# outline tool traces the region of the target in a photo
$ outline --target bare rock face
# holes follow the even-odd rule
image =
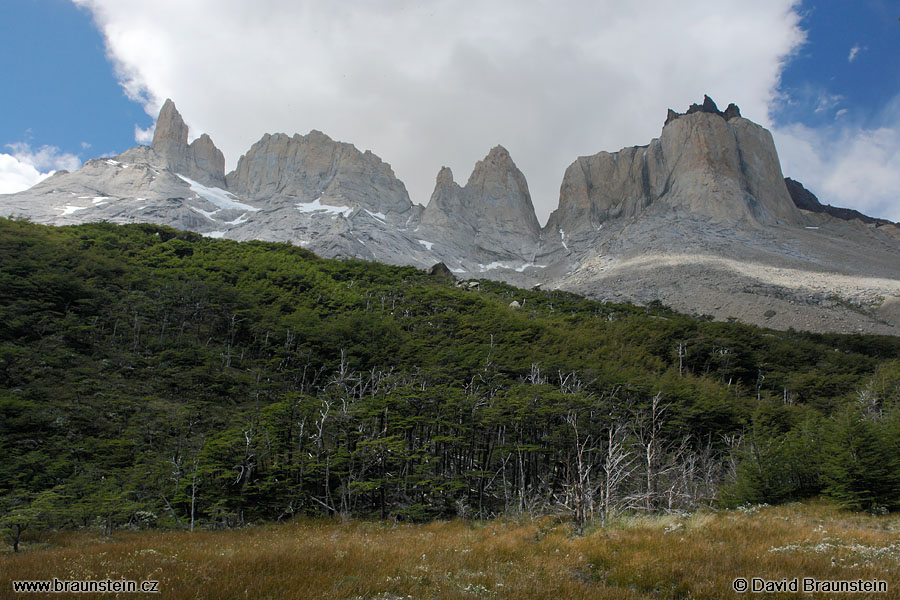
[[[461,219],[460,215],[464,215],[467,208],[464,198],[465,194],[462,188],[454,181],[451,169],[445,166],[441,168],[436,178],[435,187],[428,204],[423,212],[421,222],[423,226],[438,228],[457,226],[466,230],[467,234],[472,235],[477,231],[475,225],[467,219]]]
[[[540,237],[540,227],[537,221],[525,177],[515,164],[505,148],[496,145],[485,158],[477,163],[465,186],[461,187],[453,181],[453,176],[449,168],[443,167],[437,177],[435,189],[421,219],[421,229],[443,237],[459,248],[472,248],[477,255],[470,258],[490,263],[499,259],[523,259],[533,254],[534,248]]]
[[[225,166],[224,155],[214,144],[209,136],[205,133],[188,145],[188,157],[189,161],[187,171],[188,176],[201,182],[221,187],[225,186]]]
[[[555,233],[561,231],[563,235],[598,230],[606,221],[622,217],[633,217],[640,213],[654,200],[660,196],[665,186],[664,165],[658,140],[654,140],[650,146],[626,148],[616,153],[601,152],[589,157],[580,157],[566,169],[561,186],[559,206],[550,216],[545,230]]]
[[[431,267],[428,271],[429,274],[438,277],[451,281],[455,281],[455,277],[452,272],[443,262],[439,262]]]
[[[405,185],[394,174],[390,166],[369,151],[361,152],[353,145],[335,141],[323,133],[313,129],[309,134],[290,137],[284,134],[264,135],[238,162],[236,169],[227,175],[226,180],[229,189],[249,199],[274,203],[290,199],[296,202],[313,202],[319,199],[323,204],[365,209],[377,213],[399,215],[407,215],[412,207]]]
[[[740,117],[727,121],[713,113],[697,112],[680,118],[664,128],[659,140],[666,179],[662,194],[652,201],[661,210],[669,210],[716,222],[772,225],[776,223],[799,223],[800,219],[786,189],[771,134],[763,128]]]
[[[720,223],[741,223],[750,226],[800,222],[800,217],[785,186],[771,134],[763,128],[739,116],[739,109],[733,105],[723,114],[707,96],[703,105],[694,105],[683,116],[671,111],[661,135],[647,146],[627,148],[615,153],[602,152],[592,156],[579,158],[567,169],[561,186],[559,208],[552,214],[545,230],[576,233],[599,229],[603,223],[615,218],[636,216],[647,210],[657,214],[667,213]]]
[[[91,160],[75,173],[60,173],[26,191],[0,198],[0,216],[23,216],[40,223],[59,225],[98,221],[118,223],[149,222],[198,232],[211,237],[250,240],[284,241],[299,244],[327,257],[355,257],[395,264],[412,264],[425,268],[440,260],[428,244],[407,233],[407,224],[418,222],[423,207],[411,205],[404,184],[395,177],[390,167],[371,152],[361,152],[349,144],[336,142],[317,131],[305,136],[266,135],[241,160],[236,171],[228,175],[232,189],[225,180],[223,156],[206,134],[187,144],[188,129],[171,100],[166,102],[161,111],[152,145],[134,147],[113,158]]]
[[[733,118],[737,117],[741,117],[740,109],[736,104],[730,103],[722,115],[725,120],[729,121]]]
[[[479,228],[485,230],[491,228],[501,234],[523,235],[535,240],[539,235],[540,230],[524,174],[518,168],[505,148],[498,145],[492,149],[485,158],[477,163],[465,187],[469,200],[469,207],[473,209],[477,220],[482,221],[487,225]]]
[[[224,170],[224,155],[214,144],[208,135],[204,134],[188,145],[187,141],[189,130],[171,99],[167,99],[160,112],[154,133],[151,149],[158,165],[174,172],[183,174],[192,179],[208,185],[225,186]]]
[[[165,167],[177,171],[185,168],[188,161],[187,156],[188,138],[189,130],[171,99],[167,99],[162,107],[157,120],[151,147],[154,153],[162,160]]]

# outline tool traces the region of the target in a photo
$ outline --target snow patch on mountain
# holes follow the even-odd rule
[[[339,206],[325,205],[320,202],[321,198],[316,198],[314,201],[306,203],[297,203],[296,206],[299,211],[312,213],[324,211],[333,214],[334,216],[341,215],[348,218],[353,211],[353,208],[346,206]]]
[[[85,209],[89,207],[83,207],[71,205],[67,205],[63,207],[63,212],[59,214],[60,217],[69,215],[74,213],[77,211]]]
[[[178,177],[188,183],[192,191],[221,209],[229,210],[230,209],[257,212],[259,209],[248,204],[237,201],[235,196],[229,192],[220,188],[206,186],[183,175],[177,174]]]

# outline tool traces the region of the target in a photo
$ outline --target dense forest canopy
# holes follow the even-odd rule
[[[571,511],[577,522],[623,510],[683,510],[708,505],[772,502],[824,494],[854,509],[888,510],[900,507],[900,338],[770,331],[743,324],[677,314],[659,304],[645,307],[595,302],[561,291],[526,291],[488,280],[465,286],[415,269],[353,260],[325,260],[290,244],[226,241],[152,225],[94,224],[56,228],[0,219],[0,456],[0,520],[14,542],[23,529],[45,526],[224,526],[307,513],[422,519],[556,509]]]

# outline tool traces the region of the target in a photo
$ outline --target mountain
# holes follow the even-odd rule
[[[671,110],[659,138],[644,146],[579,158],[565,171],[558,206],[544,230],[545,238],[557,235],[571,253],[546,270],[547,283],[594,297],[647,303],[656,300],[685,312],[710,315],[717,319],[738,319],[779,329],[794,328],[824,331],[898,333],[900,326],[900,267],[897,260],[900,232],[895,224],[883,220],[837,218],[798,199],[783,176],[772,137],[764,128],[742,117],[734,104],[722,113],[707,96],[702,106],[694,105],[684,115]]]
[[[221,186],[225,185],[224,166],[224,155],[214,144],[209,136],[204,134],[189,144],[187,143],[189,130],[172,101],[168,99],[164,104],[158,117],[151,146],[151,150],[155,157],[154,163],[163,166],[168,170],[177,173],[182,173],[206,185]]]
[[[868,224],[873,224],[878,226],[895,225],[888,220],[870,217],[852,209],[837,207],[830,205],[822,205],[814,194],[805,188],[803,184],[790,178],[785,178],[785,183],[793,201],[797,207],[808,211],[827,214],[834,217],[847,221],[858,220]]]
[[[561,187],[559,207],[548,220],[548,230],[575,233],[598,228],[611,219],[636,216],[648,209],[650,214],[674,218],[702,218],[711,223],[740,223],[745,226],[768,225],[780,223],[800,224],[801,219],[784,182],[771,134],[760,126],[740,117],[739,109],[733,103],[726,113],[719,112],[707,96],[705,103],[706,110],[689,110],[684,116],[671,111],[660,137],[646,146],[627,148],[615,153],[604,152],[578,159],[566,170]]]
[[[452,172],[446,166],[440,170],[430,202],[424,210],[416,232],[435,245],[434,252],[446,263],[459,265],[455,272],[478,273],[499,268],[509,268],[512,264],[521,271],[532,261],[541,236],[541,229],[536,217],[525,177],[504,147],[498,145],[476,164],[465,186],[461,187],[454,181]]]
[[[87,161],[77,173],[59,172],[23,193],[1,197],[2,214],[25,216],[36,222],[58,225],[102,221],[117,223],[148,222],[195,231],[211,237],[293,242],[328,257],[359,257],[394,264],[413,264],[424,267],[437,262],[419,242],[403,234],[406,223],[414,220],[423,208],[412,206],[403,183],[396,178],[389,165],[370,152],[361,152],[352,145],[335,141],[315,130],[304,136],[264,135],[239,161],[236,170],[225,175],[223,155],[206,134],[188,144],[188,128],[172,101],[167,99],[159,115],[152,145],[135,147],[115,157]]]
[[[898,334],[900,330],[900,231],[896,224],[846,209],[822,206],[810,191],[783,175],[771,133],[744,117],[734,103],[721,112],[710,97],[680,113],[670,109],[659,137],[644,145],[577,158],[564,172],[558,206],[542,229],[538,223],[526,179],[506,149],[498,145],[476,164],[464,187],[455,182],[450,168],[441,168],[428,206],[413,205],[403,183],[380,157],[314,130],[305,135],[266,134],[241,157],[234,171],[224,174],[224,157],[205,133],[188,144],[189,130],[171,99],[162,106],[151,147],[137,146],[115,157],[91,160],[75,173],[59,172],[23,193],[0,196],[0,215],[19,215],[40,223],[62,225],[93,221],[157,223],[216,237],[292,242],[326,257],[353,257],[427,269],[440,261],[456,276],[492,278],[521,286],[567,289],[600,299],[646,303],[658,301],[682,311],[722,320],[737,319],[778,329]]]

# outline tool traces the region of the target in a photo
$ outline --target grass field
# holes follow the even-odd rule
[[[737,597],[770,598],[900,598],[900,516],[873,516],[845,512],[817,502],[683,516],[625,517],[605,528],[590,528],[579,538],[566,521],[551,517],[483,522],[451,521],[418,525],[383,522],[307,520],[220,532],[120,532],[108,538],[86,532],[50,533],[27,540],[19,554],[0,554],[0,597],[38,597],[42,594],[13,594],[12,580],[68,579],[157,580],[161,598],[292,598],[379,599],[486,598],[713,599]],[[810,577],[821,581],[878,580],[888,585],[885,593],[735,593],[731,587],[737,577],[777,580]],[[59,594],[48,597],[106,598],[143,596],[139,594]]]

